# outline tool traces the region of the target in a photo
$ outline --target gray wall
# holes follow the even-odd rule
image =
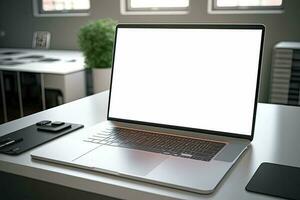
[[[84,17],[33,17],[33,13],[32,0],[0,0],[0,31],[5,31],[5,36],[0,37],[0,47],[31,47],[33,32],[39,30],[46,30],[50,32],[52,37],[51,44],[51,49],[78,49],[76,39],[76,35],[80,27],[89,21],[101,18],[110,17],[122,22],[130,23],[133,22],[151,22],[155,23],[164,22],[181,22],[204,23],[216,22],[239,23],[261,23],[265,24],[267,29],[266,33],[265,48],[263,62],[261,85],[260,92],[260,102],[268,102],[269,83],[272,48],[278,41],[300,41],[300,0],[285,0],[285,6],[284,13],[280,14],[207,14],[208,0],[191,0],[191,9],[189,14],[185,15],[150,15],[144,16],[138,15],[134,16],[124,15],[120,15],[120,0],[91,0],[92,7],[90,16]]]

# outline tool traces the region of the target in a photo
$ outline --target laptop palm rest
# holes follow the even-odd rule
[[[114,174],[127,174],[137,176],[145,176],[161,163],[170,156],[160,154],[150,153],[152,152],[140,151],[136,150],[117,147],[107,146],[105,145],[98,148],[75,160],[75,164],[86,166],[90,167],[97,170]]]

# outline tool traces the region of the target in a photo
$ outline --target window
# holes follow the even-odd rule
[[[213,2],[213,9],[216,10],[279,10],[283,8],[283,0],[212,0]]]
[[[80,15],[78,16],[86,15],[89,13],[90,7],[90,0],[35,0],[35,6],[34,4],[35,14],[37,16],[73,16]]]
[[[162,13],[169,14],[177,14],[175,13],[181,14],[185,14],[187,11],[189,7],[190,0],[121,0],[121,8],[123,12],[121,13],[130,14],[164,14]],[[122,7],[122,3],[123,5],[123,10]]]

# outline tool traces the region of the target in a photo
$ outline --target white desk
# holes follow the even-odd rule
[[[100,173],[93,172],[40,161],[31,160],[29,151],[19,156],[15,156],[0,155],[0,170],[6,172],[24,176],[65,186],[108,196],[124,199],[136,199],[140,200],[145,199],[153,200],[158,199],[223,199],[252,199],[265,200],[274,198],[245,191],[245,187],[259,165],[263,162],[272,162],[300,167],[300,156],[299,158],[300,147],[299,143],[300,139],[300,108],[296,107],[265,104],[259,104],[258,108],[255,135],[251,147],[245,152],[237,163],[225,177],[214,194],[208,195],[202,195],[136,181]],[[0,136],[5,134],[32,124],[43,119],[58,120],[84,124],[86,128],[106,119],[106,113],[108,92],[104,92],[88,97],[51,109],[29,116],[4,124],[0,126]],[[80,131],[73,133],[80,134]]]
[[[52,89],[59,90],[62,94],[62,103],[66,103],[86,96],[85,74],[84,67],[84,57],[80,51],[60,50],[49,50],[27,49],[22,49],[0,48],[0,80],[3,79],[2,73],[7,71],[16,72],[17,75],[19,96],[21,96],[20,88],[20,73],[24,72],[31,73],[40,74],[41,80],[41,84],[43,109],[46,109],[45,98],[45,94],[44,89]],[[20,101],[20,116],[23,117],[21,97],[19,97]],[[6,95],[2,91],[2,96]],[[16,52],[16,54],[12,54],[12,52]],[[48,59],[56,59],[51,61]],[[6,114],[4,108],[4,116]]]

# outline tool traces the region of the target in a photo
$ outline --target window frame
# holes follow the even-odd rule
[[[84,16],[88,16],[90,15],[91,5],[91,1],[89,0],[90,2],[90,7],[89,9],[85,9],[67,10],[63,10],[47,11],[43,10],[42,3],[43,5],[43,0],[33,0],[33,6],[34,16],[37,17],[65,17],[72,16],[70,17],[76,16],[80,16],[78,17]]]
[[[121,14],[126,15],[157,15],[161,14],[164,15],[181,14],[185,14],[189,13],[191,0],[187,0],[189,1],[189,5],[186,7],[166,7],[140,8],[132,8],[130,5],[131,0],[120,0]]]
[[[208,1],[209,10],[208,8],[209,13],[216,14],[220,13],[221,14],[227,14],[225,13],[234,14],[244,14],[242,13],[249,14],[266,14],[270,13],[271,14],[282,13],[284,12],[285,0],[282,0],[282,4],[279,6],[241,6],[221,7],[217,7],[217,1],[219,0],[208,0],[209,2]]]

